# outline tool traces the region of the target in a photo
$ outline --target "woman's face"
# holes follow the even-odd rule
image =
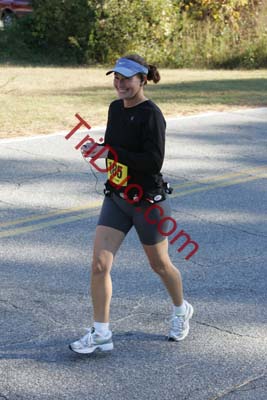
[[[140,77],[137,75],[132,76],[134,77],[128,78],[127,78],[123,76],[118,73],[114,73],[114,86],[117,92],[119,98],[123,100],[132,100],[136,98],[137,99],[141,96],[143,96],[143,85],[142,85]]]

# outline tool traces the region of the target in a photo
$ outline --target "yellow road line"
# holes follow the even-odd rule
[[[28,217],[12,221],[7,222],[0,224],[0,227],[9,227],[14,225],[18,225],[24,223],[38,221],[52,217],[61,216],[61,218],[54,219],[51,221],[41,223],[0,232],[0,237],[7,237],[29,232],[56,225],[60,225],[66,223],[75,221],[80,220],[89,216],[98,214],[98,209],[102,205],[102,200],[97,200],[87,204],[83,206],[75,207],[69,209],[61,210],[49,213],[43,215]],[[250,181],[267,178],[267,173],[264,172],[256,176],[248,177],[244,177],[240,179],[231,180],[231,181],[215,183],[214,185],[210,185],[196,188],[179,192],[173,194],[172,197],[180,197],[199,192],[206,191],[216,188],[230,186],[241,183],[245,183]],[[72,216],[68,216],[70,213],[84,210],[84,213]],[[225,176],[216,177],[218,182],[219,178],[221,179],[225,179],[226,174]],[[239,173],[235,176],[239,176],[242,174]],[[95,211],[91,211],[95,208],[97,208]],[[253,170],[247,170],[251,172]],[[228,174],[232,176],[234,174]]]
[[[1,232],[0,233],[0,238],[14,236],[34,231],[53,226],[58,225],[60,225],[88,218],[89,217],[96,215],[98,215],[98,210],[94,210],[96,211],[92,213],[92,210],[90,213],[86,212],[72,216],[67,216],[69,217],[55,219],[47,222],[43,222],[38,224],[34,224],[29,226],[17,228],[16,229],[8,230]]]
[[[3,227],[22,224],[23,223],[34,221],[38,221],[43,219],[47,219],[47,218],[65,214],[67,214],[78,211],[92,209],[98,207],[102,204],[102,200],[98,200],[96,201],[90,202],[87,204],[82,206],[65,209],[56,211],[41,215],[36,215],[31,217],[27,217],[11,221],[3,222],[5,223],[0,223],[0,228]]]
[[[250,174],[256,171],[260,170],[267,171],[267,165],[265,165],[260,167],[256,167],[252,169],[240,171],[238,172],[234,172],[227,174],[216,176],[217,175],[214,176],[198,180],[199,181],[193,181],[179,184],[175,185],[172,185],[173,188],[178,188],[194,186],[197,184],[205,183],[209,183],[214,181],[218,181],[234,177]]]
[[[231,181],[216,184],[203,187],[197,188],[190,190],[185,191],[176,193],[171,196],[174,197],[179,197],[184,196],[189,194],[203,191],[207,191],[212,189],[222,187],[231,186],[236,184],[249,182],[255,180],[262,179],[266,179],[267,177],[267,173],[264,174],[252,177],[248,177]]]

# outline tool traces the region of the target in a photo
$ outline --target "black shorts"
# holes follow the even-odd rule
[[[168,236],[161,234],[167,232],[171,220],[166,219],[160,223],[161,220],[166,217],[171,217],[171,210],[170,203],[168,198],[158,203],[152,204],[146,201],[142,201],[137,205],[130,204],[130,203],[112,192],[111,197],[106,196],[104,200],[98,222],[98,225],[107,226],[122,231],[125,235],[128,233],[132,226],[134,226],[142,244],[147,245],[153,245],[162,241]]]

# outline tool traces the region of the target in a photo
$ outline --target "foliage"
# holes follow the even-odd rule
[[[179,4],[180,12],[187,14],[188,17],[195,20],[208,20],[213,21],[221,25],[228,24],[232,26],[232,28],[237,28],[241,15],[245,11],[251,11],[258,5],[259,1],[257,0],[223,0],[219,1],[209,0],[182,0],[178,2]]]
[[[38,47],[46,51],[48,50],[54,53],[63,60],[69,57],[76,58],[78,62],[84,62],[86,52],[88,48],[88,42],[91,29],[94,22],[94,18],[95,14],[91,5],[87,0],[33,0],[33,26],[32,35],[36,40]]]
[[[223,0],[219,2],[215,2],[210,0],[183,0],[179,2],[180,12],[183,17],[182,29],[179,35],[178,46],[176,58],[177,62],[176,66],[198,67],[248,68],[258,68],[267,66],[267,36],[266,23],[262,24],[259,17],[261,10],[266,17],[267,11],[264,7],[264,2],[256,0]]]
[[[79,64],[112,63],[121,55],[135,52],[141,54],[151,63],[155,63],[160,66],[181,67],[219,67],[230,68],[241,67],[250,68],[267,67],[267,36],[266,23],[267,9],[266,2],[258,0],[223,0],[217,1],[207,0],[65,0],[33,0],[34,13],[30,16],[21,19],[12,27],[4,31],[0,31],[0,59],[5,60],[39,62]]]
[[[142,0],[134,0],[130,1],[126,0],[104,0],[98,10],[95,28],[95,56],[97,61],[104,63],[113,61],[122,54],[134,52],[138,52],[153,61],[162,62],[164,60],[165,65],[172,61],[173,36],[178,24],[178,10],[171,0]]]
[[[7,29],[3,30],[0,34],[0,49],[3,51],[0,51],[0,61],[3,62],[9,61],[10,59],[14,62],[26,62],[31,58],[34,51],[35,50],[33,37],[32,36],[32,16],[28,16],[27,18],[22,18],[15,22]]]

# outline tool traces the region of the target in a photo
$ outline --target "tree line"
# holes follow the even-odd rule
[[[14,25],[0,33],[0,61],[6,61],[82,65],[89,65],[113,63],[115,59],[126,53],[139,53],[150,61],[164,67],[213,68],[261,68],[267,66],[267,29],[266,25],[267,7],[265,0],[223,0],[216,2],[212,0],[41,0],[32,0],[34,13],[20,19]]]

